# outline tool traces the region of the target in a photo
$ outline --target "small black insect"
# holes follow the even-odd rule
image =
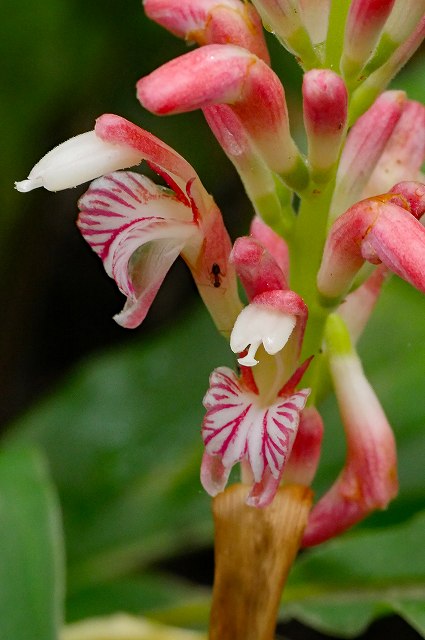
[[[211,282],[215,288],[220,288],[221,284],[222,275],[220,267],[217,263],[213,263],[211,270],[210,275]]]

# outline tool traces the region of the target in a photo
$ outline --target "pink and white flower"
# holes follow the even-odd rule
[[[239,238],[235,244],[231,259],[250,299],[250,304],[245,307],[237,318],[230,340],[231,349],[240,356],[241,376],[226,368],[216,369],[211,376],[209,389],[203,401],[207,411],[202,428],[205,450],[201,473],[202,485],[213,496],[225,488],[232,466],[241,461],[245,479],[253,485],[246,504],[259,507],[265,506],[271,502],[279,485],[285,465],[289,458],[297,433],[300,417],[310,393],[309,389],[295,391],[310,361],[296,368],[307,317],[307,309],[301,298],[287,288],[285,276],[271,254],[254,238]],[[259,360],[254,359],[258,349],[261,353]]]
[[[374,391],[365,376],[360,360],[351,345],[349,336],[342,319],[332,314],[328,319],[326,335],[326,345],[333,382],[347,441],[347,455],[344,467],[334,484],[312,509],[303,540],[304,547],[318,544],[341,533],[363,519],[376,509],[385,509],[390,501],[397,495],[398,488],[396,458],[396,445],[392,430]]]
[[[210,387],[204,399],[204,405],[207,410],[203,423],[202,432],[205,448],[201,472],[201,482],[210,495],[215,495],[225,488],[231,469],[235,464],[244,460],[249,464],[253,478],[253,487],[247,499],[247,505],[261,507],[270,504],[279,485],[284,466],[290,455],[296,436],[301,413],[305,406],[310,391],[306,389],[287,395],[278,395],[273,402],[265,406],[249,375],[244,380],[244,373],[240,379],[230,368],[220,367],[213,372],[210,379]]]
[[[238,296],[235,270],[228,260],[231,249],[231,244],[219,210],[189,163],[170,147],[148,132],[119,116],[108,114],[99,117],[94,130],[64,143],[45,156],[32,170],[27,180],[16,184],[19,190],[24,191],[41,186],[54,190],[67,188],[99,176],[79,202],[80,212],[78,226],[85,239],[103,261],[106,270],[127,298],[123,311],[114,318],[118,323],[128,328],[136,327],[143,321],[169,268],[180,254],[188,264],[200,293],[218,328],[225,335],[229,335],[241,307]],[[112,170],[140,163],[144,159],[166,181],[171,191],[157,185],[144,176],[132,172],[107,173]],[[219,288],[211,276],[213,266],[220,274]]]
[[[423,185],[416,183],[416,188],[412,189],[412,183],[408,183],[408,196],[412,199],[413,204],[402,194],[390,193],[364,200],[353,206],[335,221],[329,233],[324,249],[322,261],[317,278],[318,291],[329,300],[335,299],[347,293],[355,276],[366,260],[374,264],[382,264],[421,291],[425,293],[425,229],[418,220],[424,213]],[[402,193],[404,187],[397,185]]]

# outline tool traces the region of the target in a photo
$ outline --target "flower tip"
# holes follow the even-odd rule
[[[21,181],[15,182],[15,188],[18,192],[25,193],[35,189],[43,186],[43,181],[41,177],[33,179],[28,179]]]
[[[259,361],[255,359],[252,355],[253,354],[248,353],[247,355],[241,358],[238,358],[238,363],[243,366],[252,367],[256,365]]]

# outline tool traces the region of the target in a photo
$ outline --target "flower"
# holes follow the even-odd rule
[[[396,445],[391,428],[377,397],[364,374],[360,360],[351,344],[348,332],[342,319],[333,313],[328,319],[325,335],[327,352],[333,381],[347,440],[347,455],[344,467],[334,484],[312,509],[303,540],[303,546],[313,546],[339,534],[363,519],[374,510],[386,508],[390,500],[396,496],[398,489],[396,461]]]
[[[261,21],[254,7],[250,4],[237,0],[144,0],[144,9],[147,16],[173,33],[189,42],[194,41],[200,45],[211,44],[223,44],[232,43],[251,51],[268,63],[270,62]]]
[[[181,254],[191,271],[200,293],[218,328],[223,334],[228,335],[241,308],[237,292],[235,270],[228,260],[231,244],[220,213],[212,198],[205,190],[193,168],[176,152],[156,137],[119,116],[107,114],[98,118],[94,131],[83,134],[64,143],[45,156],[31,171],[28,180],[16,184],[18,190],[24,191],[41,186],[54,190],[67,188],[98,176],[79,202],[80,212],[78,226],[84,238],[102,259],[107,273],[114,278],[119,288],[128,297],[123,312],[114,317],[118,323],[128,328],[136,327],[143,321],[164,278],[177,256]],[[111,169],[124,168],[133,164],[138,164],[144,159],[165,179],[171,190],[158,186],[144,176],[130,172],[108,173]],[[216,287],[211,280],[211,271],[214,264],[220,271],[220,286]]]
[[[213,372],[210,378],[210,387],[204,399],[204,405],[207,410],[202,427],[202,435],[205,447],[201,470],[201,480],[204,487],[210,495],[215,495],[224,489],[232,467],[238,462],[245,460],[250,464],[254,483],[250,494],[246,500],[249,506],[264,507],[272,501],[280,481],[284,466],[289,457],[297,432],[301,412],[304,408],[310,391],[306,389],[290,394],[277,395],[273,402],[264,406],[261,396],[252,385],[253,380],[247,372],[239,379],[233,371],[226,367],[220,367]]]
[[[302,190],[307,184],[308,174],[304,161],[290,133],[289,121],[284,89],[278,77],[264,61],[242,47],[232,45],[210,44],[172,60],[137,82],[137,95],[142,105],[154,113],[161,115],[186,112],[215,105],[226,105],[238,122],[246,136],[251,139],[270,169],[278,174],[291,186]]]
[[[320,293],[330,301],[337,299],[348,291],[356,274],[366,260],[376,265],[381,263],[421,291],[425,293],[425,229],[418,220],[423,215],[425,206],[424,186],[419,183],[407,183],[408,200],[405,195],[403,183],[395,187],[399,194],[391,192],[364,200],[354,205],[336,220],[330,230],[325,246],[321,265],[317,277],[317,284]]]
[[[212,496],[224,489],[231,469],[237,462],[242,462],[245,476],[253,485],[246,504],[262,508],[271,502],[278,487],[296,437],[301,415],[310,392],[309,388],[295,391],[310,361],[296,368],[307,317],[307,308],[299,296],[287,288],[286,278],[272,255],[256,239],[244,237],[236,241],[231,255],[231,259],[251,301],[238,316],[230,338],[231,349],[240,355],[241,375],[237,376],[232,370],[224,367],[216,369],[210,377],[210,387],[204,399],[204,405],[207,411],[201,428],[205,449],[201,470],[201,483]],[[256,350],[260,351],[259,359],[255,360]]]

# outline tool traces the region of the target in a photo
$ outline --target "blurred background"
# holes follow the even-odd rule
[[[139,0],[91,2],[84,0],[44,0],[40,2],[2,0],[3,17],[0,23],[0,58],[2,85],[0,108],[2,164],[0,180],[0,262],[1,266],[0,359],[1,392],[0,424],[8,438],[33,439],[44,447],[62,499],[71,579],[70,619],[108,610],[113,597],[88,595],[90,580],[85,580],[97,563],[86,560],[99,544],[110,550],[114,535],[110,522],[138,509],[147,492],[152,500],[149,545],[160,529],[168,542],[146,555],[149,566],[209,585],[212,578],[211,525],[208,519],[208,500],[193,482],[200,459],[200,444],[189,445],[194,432],[197,438],[202,411],[201,401],[211,368],[231,361],[225,346],[215,335],[211,322],[197,305],[192,282],[183,264],[177,261],[142,327],[130,332],[117,326],[111,317],[122,308],[124,299],[104,272],[100,261],[83,242],[75,226],[76,202],[87,186],[54,194],[41,190],[24,195],[13,190],[13,181],[24,179],[33,165],[52,147],[70,137],[93,128],[95,117],[106,112],[120,114],[166,141],[189,160],[221,208],[232,237],[247,231],[252,211],[233,170],[198,113],[160,119],[144,111],[135,99],[135,82],[162,63],[188,50],[185,44],[145,18]],[[392,412],[408,421],[411,436],[405,453],[411,491],[382,524],[403,522],[423,504],[422,467],[407,463],[421,441],[417,431],[425,414],[423,406],[408,414],[410,381],[414,375],[417,393],[424,367],[415,357],[415,339],[423,342],[422,325],[410,317],[408,324],[414,336],[394,338],[393,331],[407,327],[401,304],[395,307],[385,298],[380,309],[381,320],[391,314],[391,327],[376,324],[363,346],[367,358],[370,345],[380,343],[386,366],[374,369],[381,395],[393,400]],[[183,475],[164,493],[148,484],[177,461],[166,453],[150,467],[162,438],[157,426],[167,421],[175,429],[190,420],[189,430],[177,447],[186,461],[188,448],[193,454]],[[274,67],[284,81],[294,133],[302,139],[300,102],[301,75],[294,61],[270,39]],[[407,89],[412,98],[423,99],[423,56],[419,52],[396,84]],[[126,572],[113,568],[118,557],[132,571],[143,565],[144,552],[130,553],[130,544],[113,557],[111,568],[99,572],[98,583]],[[373,628],[366,637],[418,637],[403,621],[391,619]],[[423,316],[423,303],[417,295],[396,282],[393,290],[412,312]],[[180,512],[181,526],[176,539],[172,517],[164,535],[164,511],[184,503],[187,492],[195,500]],[[394,400],[394,387],[385,382],[385,373],[400,366],[405,400]],[[294,622],[283,628],[290,638],[324,638]],[[193,359],[201,360],[199,378],[186,402],[183,398]],[[329,456],[321,484],[333,473],[344,453],[340,443],[336,459]],[[135,601],[141,592],[127,588],[114,595],[122,607],[125,593]],[[145,441],[138,434],[141,411],[149,425]],[[185,525],[201,513],[204,518],[198,528]],[[123,501],[119,489],[131,479],[131,488]],[[152,496],[156,491],[166,506],[156,509]],[[94,451],[82,455],[78,442]],[[144,460],[149,468],[141,476],[138,470]],[[104,541],[94,531],[109,529]],[[133,523],[123,522],[130,538]],[[106,550],[101,566],[110,560]],[[190,408],[194,397],[197,409]],[[334,406],[328,412],[336,417]]]

